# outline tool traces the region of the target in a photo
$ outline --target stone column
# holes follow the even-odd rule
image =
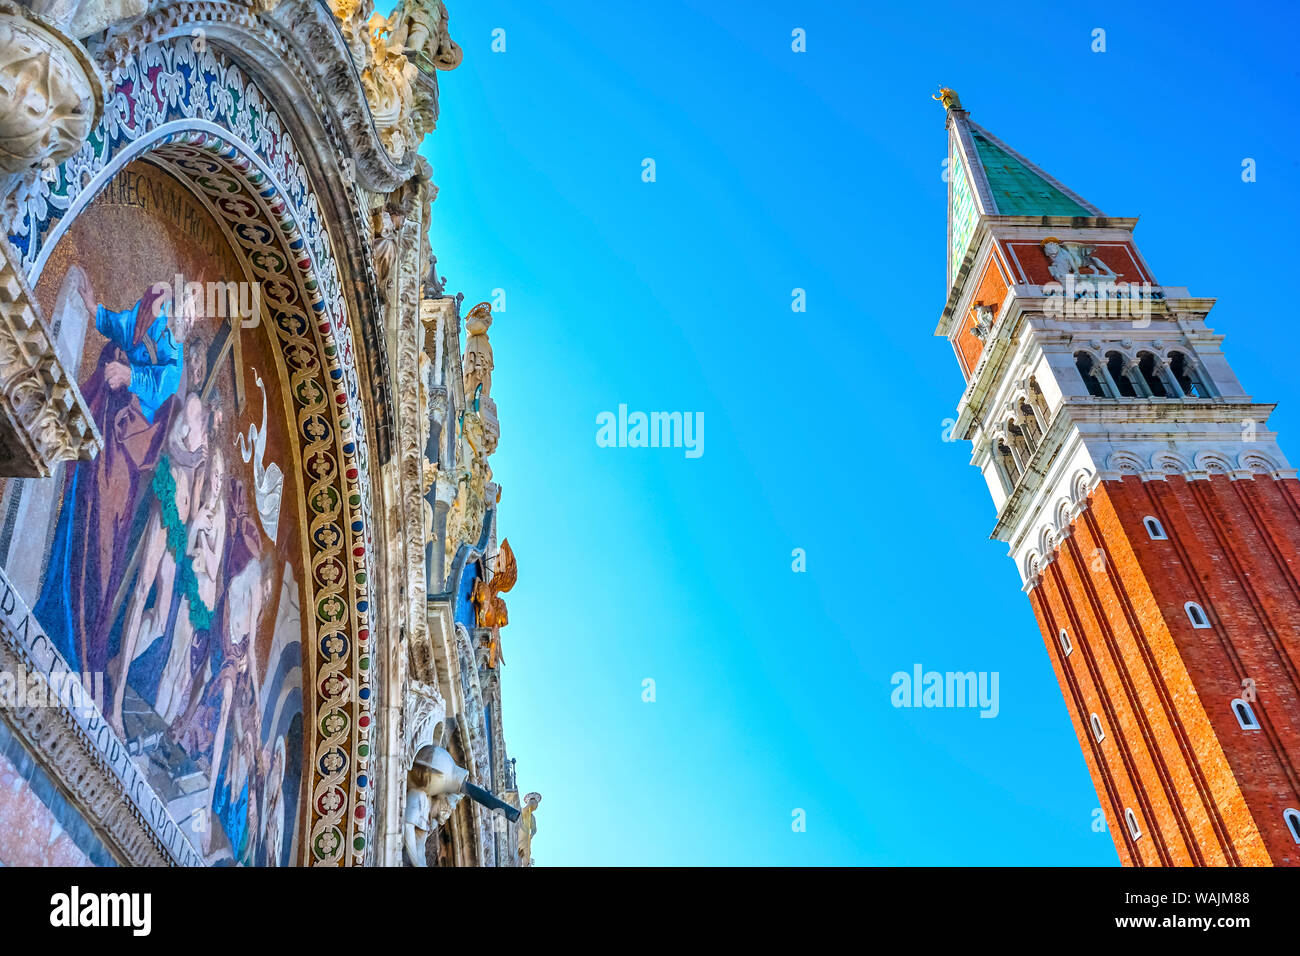
[[[444,538],[447,533],[447,517],[457,492],[457,485],[446,476],[440,475],[434,488],[434,521],[435,539],[429,554],[429,587],[431,592],[440,591],[446,582],[446,576],[450,570],[445,564]]]

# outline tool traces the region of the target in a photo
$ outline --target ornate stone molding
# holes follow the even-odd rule
[[[60,462],[91,458],[102,449],[102,439],[81,394],[57,352],[54,339],[34,299],[8,242],[0,238],[0,476],[48,477]]]
[[[402,578],[404,600],[401,614],[405,617],[413,677],[436,686],[425,604],[427,589],[425,558],[426,524],[424,496],[425,474],[424,454],[428,424],[426,389],[421,379],[422,370],[421,282],[427,257],[426,233],[428,226],[432,185],[427,176],[411,179],[409,202],[401,230],[395,240],[398,250],[393,279],[392,328],[396,354],[397,446],[399,473],[395,498],[401,502],[401,523],[393,530],[400,557],[393,565]]]
[[[78,150],[102,115],[104,100],[103,83],[85,48],[48,21],[16,3],[0,0],[0,174],[16,176],[57,165]]]
[[[444,725],[447,714],[446,703],[436,687],[411,678],[408,682],[403,698],[403,769],[408,771],[414,766],[416,757],[424,747],[439,746],[443,743]]]
[[[293,77],[306,104],[334,119],[343,140],[341,154],[350,160],[357,185],[372,192],[387,193],[399,187],[412,174],[417,154],[412,148],[396,159],[386,148],[362,82],[368,54],[357,43],[369,43],[365,29],[357,32],[319,0],[281,0],[260,14],[253,6],[230,2],[191,2],[166,4],[139,17],[113,25],[98,55],[103,68],[115,78],[141,49],[166,38],[202,35],[205,41],[226,45],[234,52],[242,52],[251,71],[261,62],[268,67],[277,63],[287,76]],[[348,6],[373,9],[373,3],[353,3]]]
[[[1121,480],[1127,476],[1139,476],[1144,481],[1162,481],[1170,477],[1181,477],[1189,481],[1204,480],[1216,476],[1224,476],[1234,480],[1252,480],[1258,477],[1266,477],[1274,479],[1295,478],[1298,472],[1289,466],[1273,442],[1259,442],[1259,448],[1250,448],[1251,442],[1225,443],[1217,447],[1188,446],[1185,455],[1163,449],[1153,452],[1141,446],[1120,448],[1107,455],[1104,470],[1099,473],[1101,480]]]

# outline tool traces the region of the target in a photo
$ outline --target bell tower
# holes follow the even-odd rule
[[[991,537],[1006,543],[1030,599],[1121,862],[1126,865],[1300,865],[1300,484],[1267,424],[1274,405],[1257,401],[1238,382],[1206,317],[1215,301],[1158,282],[1132,239],[1136,220],[1105,214],[971,120],[953,90],[943,89],[948,135],[948,294],[935,334],[949,338],[966,381],[953,434],[969,441],[998,513]]]

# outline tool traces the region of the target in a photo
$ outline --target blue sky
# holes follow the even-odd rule
[[[1300,395],[1291,350],[1272,345],[1295,321],[1273,299],[1290,281],[1297,186],[1295,9],[1285,4],[905,4],[662,1],[657,4],[452,2],[452,34],[466,51],[463,66],[442,75],[441,120],[426,149],[440,187],[431,235],[441,271],[470,304],[506,290],[492,331],[502,438],[491,464],[504,489],[499,522],[521,566],[504,637],[504,723],[522,787],[543,793],[533,854],[540,864],[1118,864],[1110,836],[1091,829],[1097,801],[1028,602],[1003,544],[988,540],[995,512],[966,444],[940,440],[964,384],[950,346],[932,335],[945,295],[944,112],[930,97],[941,83],[955,88],[974,119],[1111,215],[1141,216],[1136,239],[1160,282],[1221,300],[1210,317],[1246,390],[1281,406],[1271,422],[1295,457]],[[892,708],[890,676],[920,663],[927,669],[999,672],[1000,713]],[[598,448],[596,416],[619,408],[704,413],[704,455],[689,460],[680,449]],[[791,312],[793,288],[807,289],[807,313]],[[791,52],[792,29],[806,29],[807,53]],[[1257,160],[1258,182],[1240,180],[1245,157]],[[792,572],[792,549],[806,549],[807,572]],[[1106,30],[1106,53],[1091,52],[1093,29]],[[492,53],[492,30],[505,30],[506,52]],[[657,181],[642,182],[644,158],[655,159]],[[806,832],[792,831],[794,810],[806,811]],[[644,679],[655,680],[655,702],[642,701]]]

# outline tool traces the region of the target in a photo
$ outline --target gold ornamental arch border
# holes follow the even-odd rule
[[[104,118],[81,151],[44,179],[30,201],[22,235],[12,236],[35,282],[50,250],[80,210],[127,163],[143,156],[178,175],[218,220],[259,290],[287,376],[296,427],[299,482],[308,567],[303,582],[303,655],[305,796],[302,863],[318,865],[358,864],[364,859],[372,819],[371,740],[374,689],[370,683],[373,558],[367,440],[354,352],[333,248],[301,157],[270,103],[252,81],[211,47],[201,51],[182,39],[145,48],[129,65],[108,98]]]

